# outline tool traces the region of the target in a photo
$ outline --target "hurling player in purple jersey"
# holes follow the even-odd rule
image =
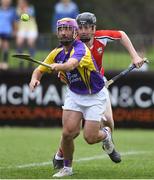
[[[100,122],[103,114],[106,108],[106,95],[104,91],[104,82],[102,76],[99,72],[96,65],[94,60],[87,46],[79,40],[76,39],[77,35],[78,26],[75,19],[68,18],[64,18],[57,21],[57,36],[61,45],[53,50],[49,54],[44,61],[45,63],[49,64],[51,68],[46,67],[41,65],[34,70],[29,86],[32,91],[39,85],[43,74],[46,72],[50,72],[54,71],[62,73],[66,81],[68,86],[64,104],[63,109],[62,121],[63,125],[62,134],[61,145],[63,153],[64,159],[64,167],[60,171],[53,175],[53,177],[59,177],[68,176],[73,174],[72,164],[74,148],[74,138],[80,133],[81,121],[83,118],[85,121],[83,132],[84,138],[88,144],[94,144],[102,141],[104,149],[108,154],[113,152],[114,148],[114,145],[111,137],[110,130],[106,129],[107,128],[100,129]]]

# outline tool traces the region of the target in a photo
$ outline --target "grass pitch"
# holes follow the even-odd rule
[[[118,130],[114,132],[114,140],[118,149],[122,156],[122,162],[118,164],[113,163],[108,157],[101,149],[101,144],[89,145],[84,141],[82,137],[82,133],[75,141],[76,150],[74,156],[74,175],[70,177],[67,177],[67,179],[109,179],[138,179],[142,178],[143,179],[154,178],[154,131],[150,130]],[[53,174],[56,172],[52,167],[51,163],[51,159],[56,151],[58,146],[61,132],[61,129],[45,128],[0,128],[0,179],[51,179]]]

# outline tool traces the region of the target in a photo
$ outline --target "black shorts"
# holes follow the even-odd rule
[[[10,34],[0,33],[0,39],[2,40],[6,40],[10,41],[12,38],[12,36]]]

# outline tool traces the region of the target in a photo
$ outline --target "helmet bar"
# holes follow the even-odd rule
[[[62,27],[71,27],[75,29],[78,29],[78,26],[76,20],[71,18],[64,18],[57,21],[57,28]]]

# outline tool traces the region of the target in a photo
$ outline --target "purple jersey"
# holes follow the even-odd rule
[[[102,76],[99,72],[96,64],[95,61],[92,56],[90,51],[86,45],[79,40],[75,40],[72,46],[67,53],[64,50],[62,46],[59,47],[53,50],[47,57],[44,62],[48,64],[57,63],[62,63],[67,62],[69,58],[74,58],[78,60],[79,62],[79,66],[73,70],[69,72],[61,72],[64,76],[71,91],[72,91],[78,94],[94,94],[98,92],[103,88],[104,84],[104,82]],[[49,69],[41,65],[38,67],[40,71],[45,72],[49,71]]]

